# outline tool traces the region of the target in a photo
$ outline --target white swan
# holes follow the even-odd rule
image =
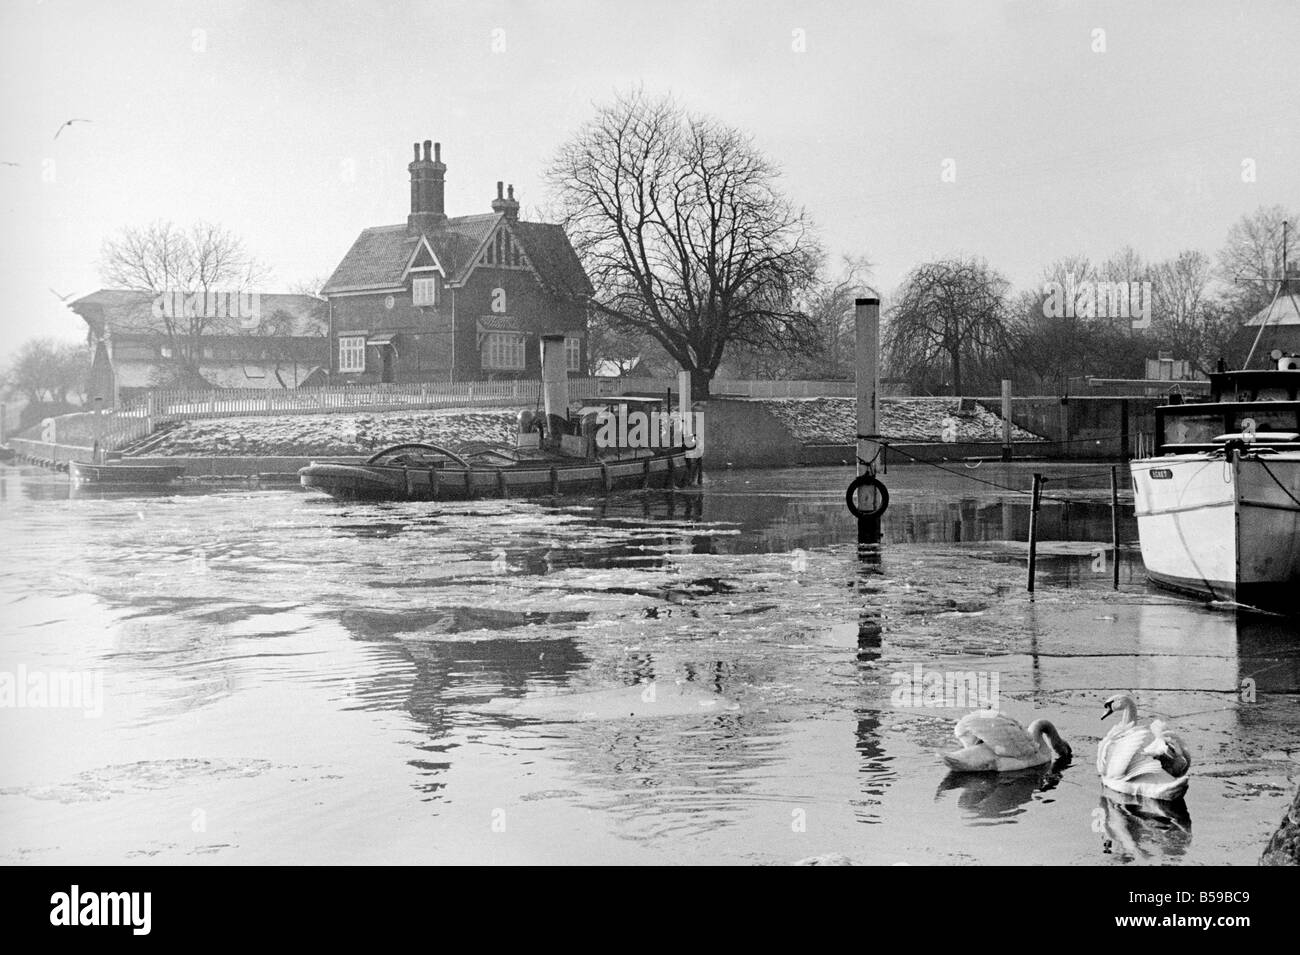
[[[1157,719],[1138,721],[1136,701],[1127,694],[1117,694],[1104,701],[1105,710],[1102,720],[1117,712],[1121,722],[1109,731],[1098,746],[1097,769],[1105,786],[1117,792],[1160,800],[1180,799],[1187,790],[1191,760],[1185,745],[1180,738],[1168,732],[1164,721]]]
[[[956,752],[943,754],[944,762],[954,770],[966,772],[1011,772],[1050,763],[1055,755],[1068,758],[1072,752],[1051,722],[1045,719],[1034,720],[1027,729],[1014,719],[998,710],[989,709],[972,712],[961,718],[954,727],[954,734],[964,748]]]

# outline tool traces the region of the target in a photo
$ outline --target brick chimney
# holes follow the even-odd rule
[[[509,220],[517,220],[520,206],[519,202],[514,197],[513,184],[508,187],[508,193],[503,196],[503,182],[497,181],[497,198],[491,203],[491,207],[494,212],[504,214]]]
[[[444,179],[446,168],[440,157],[440,144],[425,140],[422,155],[420,142],[413,144],[415,158],[408,166],[411,179],[411,211],[408,217],[408,231],[414,234],[431,232],[443,225],[447,219],[444,208],[445,190]]]

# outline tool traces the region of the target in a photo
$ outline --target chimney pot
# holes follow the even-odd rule
[[[507,196],[509,200],[514,201],[514,192],[513,183],[508,186]]]
[[[420,159],[420,144],[417,142],[413,143],[414,157],[414,161],[418,162]]]
[[[430,157],[431,141],[427,140],[423,142],[424,161],[430,161]]]
[[[504,198],[503,191],[504,185],[503,181],[498,181],[496,185],[497,187],[497,198],[500,199]]]
[[[441,162],[440,154],[440,150],[441,146],[440,143],[434,143],[434,161]]]

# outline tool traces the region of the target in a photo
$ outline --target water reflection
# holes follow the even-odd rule
[[[945,792],[959,790],[957,805],[975,819],[975,824],[1000,824],[1013,822],[1026,811],[1024,807],[1039,793],[1051,791],[1056,788],[1070,759],[1064,758],[1054,763],[1015,772],[993,773],[949,772],[941,782],[936,793],[936,801]]]
[[[1192,840],[1191,819],[1184,801],[1158,801],[1143,797],[1126,795],[1104,790],[1096,812],[1103,821],[1102,853],[1114,856],[1121,862],[1164,863],[1180,861],[1189,852]]]

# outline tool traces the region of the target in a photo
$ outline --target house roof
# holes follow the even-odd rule
[[[396,288],[403,284],[405,271],[420,240],[420,235],[410,233],[406,224],[368,228],[362,231],[322,289],[323,294]],[[592,287],[568,238],[559,225],[512,221],[508,225],[522,246],[539,280],[549,291],[568,296],[592,295]],[[424,235],[451,283],[463,282],[474,266],[480,248],[505,217],[501,212],[448,219],[445,225]]]
[[[1279,295],[1271,307],[1266,307],[1244,323],[1247,326],[1257,327],[1267,321],[1268,326],[1293,325],[1300,325],[1300,295],[1294,292],[1284,296]]]
[[[69,307],[86,321],[96,335],[132,333],[155,334],[163,331],[162,320],[153,315],[156,294],[142,291],[102,289],[69,303]],[[313,296],[300,294],[256,293],[259,312],[259,324],[274,318],[283,321],[283,327],[275,329],[277,337],[319,337],[327,335],[328,327],[324,301]],[[265,324],[249,325],[243,317],[213,317],[204,334],[243,336],[258,334]]]

